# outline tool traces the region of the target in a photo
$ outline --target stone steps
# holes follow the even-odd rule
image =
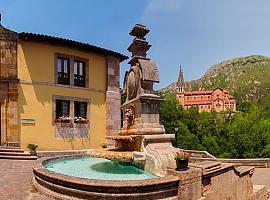
[[[27,156],[4,156],[0,155],[0,159],[4,159],[19,160],[35,160],[38,158],[35,156],[29,156],[31,155]]]
[[[0,146],[0,149],[21,149],[19,147],[7,146]]]
[[[20,152],[1,152],[1,149],[0,152],[0,156],[31,156],[30,153]]]
[[[12,152],[16,153],[14,152],[19,153],[23,153],[24,151],[24,150],[17,148],[19,149],[15,148],[17,149],[9,148],[0,148],[0,152]]]
[[[24,152],[24,150],[17,147],[10,147],[4,146],[0,146],[0,159],[4,159],[21,160],[35,160],[39,157],[33,156],[31,156],[30,153],[26,152]]]

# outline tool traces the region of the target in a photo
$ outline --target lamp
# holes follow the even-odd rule
[[[179,129],[179,127],[177,126],[174,127],[175,132],[175,136],[176,146],[177,148],[177,133]]]

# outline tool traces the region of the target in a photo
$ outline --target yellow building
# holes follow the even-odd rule
[[[119,81],[119,65],[121,61],[127,59],[127,57],[119,53],[109,50],[88,44],[66,39],[44,35],[29,33],[17,33],[5,28],[0,24],[0,49],[1,53],[0,68],[0,96],[1,112],[0,145],[19,146],[25,150],[28,143],[38,144],[40,150],[55,150],[97,148],[104,141],[106,136],[117,134],[120,128],[120,104]]]

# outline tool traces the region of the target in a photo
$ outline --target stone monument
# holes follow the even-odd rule
[[[145,56],[147,56],[146,52],[148,51],[151,46],[148,43],[145,38],[146,34],[150,31],[146,27],[142,25],[136,24],[130,32],[130,35],[135,36],[135,37],[132,43],[127,49],[132,53],[132,57],[129,63],[131,66],[129,71],[125,73],[124,84],[124,91],[127,97],[125,102],[122,107],[123,115],[124,113],[123,127],[121,131],[120,135],[134,135],[157,134],[164,134],[165,130],[163,126],[159,124],[159,105],[161,101],[160,97],[154,94],[153,88],[153,84],[159,82],[159,75],[157,67],[155,63],[150,59]]]
[[[146,171],[150,171],[153,173],[163,175],[167,170],[168,165],[172,164],[175,165],[174,157],[175,153],[175,149],[171,146],[171,141],[175,139],[173,134],[165,134],[164,126],[159,123],[159,107],[162,100],[160,97],[154,94],[153,85],[155,83],[159,83],[159,73],[156,65],[153,60],[147,57],[147,52],[151,46],[146,40],[145,36],[149,33],[149,29],[145,26],[137,23],[132,29],[129,34],[135,37],[132,42],[132,44],[128,47],[128,51],[132,53],[132,57],[129,63],[131,68],[126,72],[124,80],[124,93],[126,93],[126,101],[121,107],[123,114],[123,125],[119,136],[112,136],[107,138],[115,140],[116,147],[120,150],[125,151],[134,151],[134,162],[143,165]]]

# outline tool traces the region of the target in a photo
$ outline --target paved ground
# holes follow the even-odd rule
[[[32,166],[38,161],[31,161],[9,160],[0,160],[0,200],[53,200],[50,198],[37,192],[31,183],[32,173]],[[252,178],[254,184],[261,185],[266,185],[269,191],[270,189],[270,168],[257,168]]]
[[[270,168],[256,168],[255,171],[254,175],[252,177],[253,184],[260,185],[266,185],[267,188],[270,192]]]
[[[31,183],[32,173],[32,166],[38,161],[32,161],[10,160],[1,160],[0,158],[0,200],[52,200],[52,199],[48,197],[38,193],[32,185]]]

